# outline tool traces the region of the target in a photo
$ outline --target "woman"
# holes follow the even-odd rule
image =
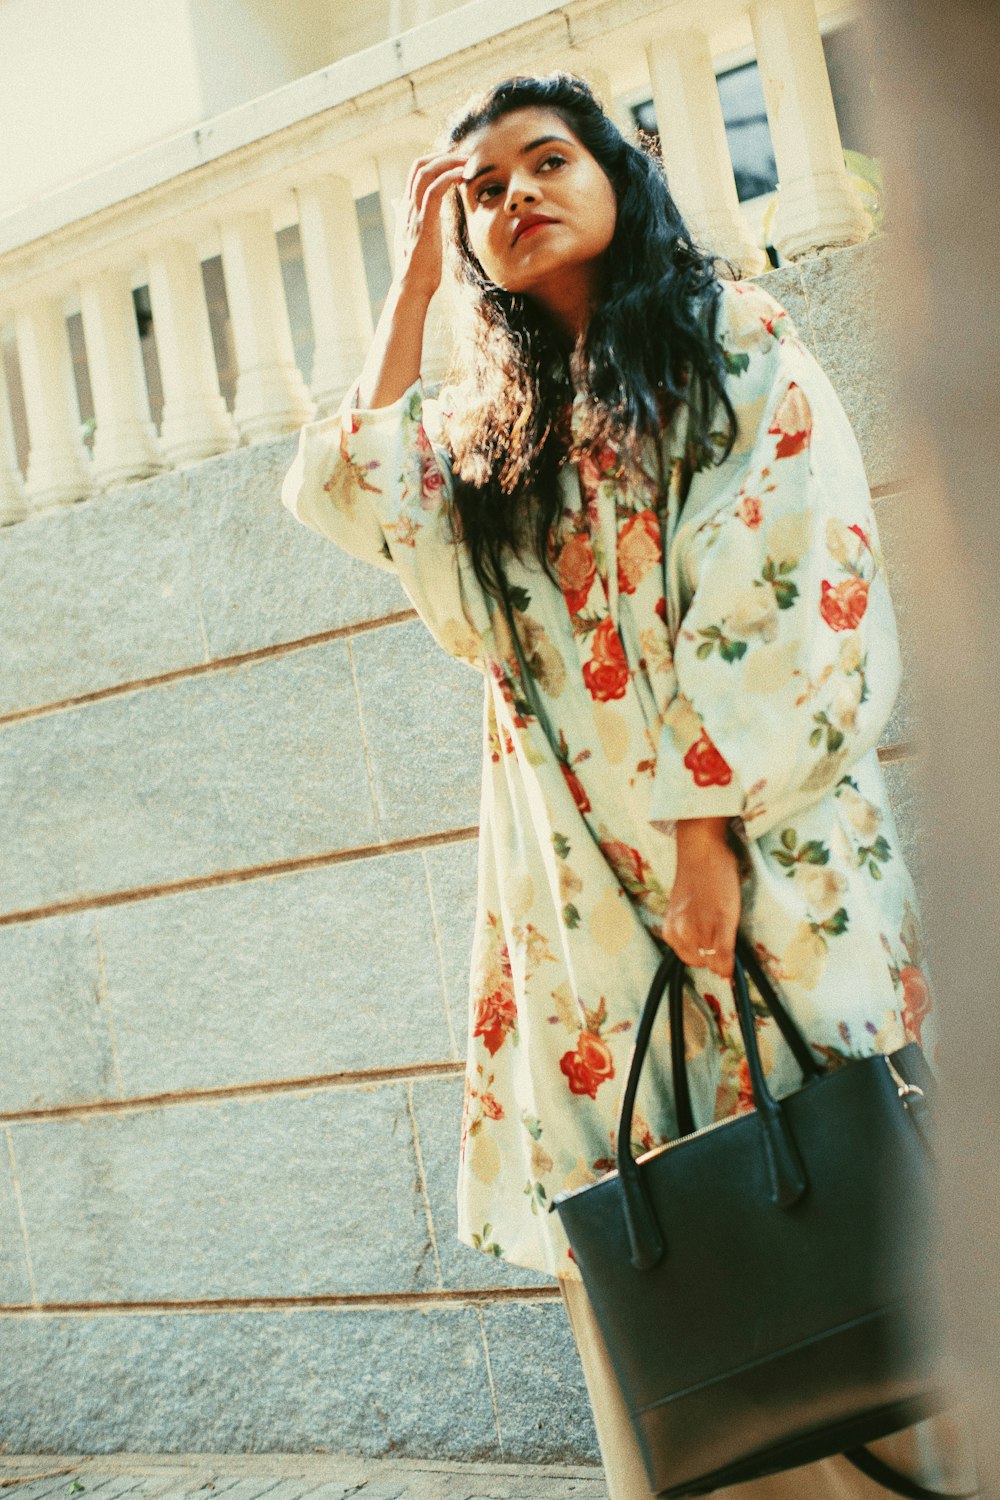
[[[306,426],[282,498],[299,519],[375,565],[392,568],[441,646],[486,674],[479,884],[459,1186],[460,1238],[480,1250],[558,1277],[583,1361],[612,1498],[647,1497],[645,1474],[580,1281],[550,1202],[556,1193],[592,1180],[612,1164],[618,1097],[635,1024],[664,940],[693,968],[686,1031],[697,1124],[745,1110],[752,1103],[730,986],[736,930],[741,925],[815,1047],[833,1059],[891,1050],[911,1038],[935,1050],[912,890],[875,752],[900,683],[896,633],[862,461],[842,407],[781,306],[754,284],[719,281],[713,260],[693,247],[656,161],[626,141],[579,79],[510,79],[473,103],[452,128],[446,147],[413,163],[398,227],[395,276],[366,365],[338,415]],[[458,375],[436,403],[425,399],[419,369],[427,307],[442,278],[444,221],[460,310]],[[880,1494],[840,1458],[742,1488],[762,1497]],[[645,1150],[677,1134],[662,1051],[641,1092],[634,1149]],[[876,1447],[934,1484],[951,1479],[946,1450],[926,1424]],[[800,1085],[792,1058],[762,1012],[760,1039],[772,1088],[780,1095]]]

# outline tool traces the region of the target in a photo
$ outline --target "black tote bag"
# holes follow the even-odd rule
[[[933,1494],[881,1464],[861,1446],[935,1414],[949,1399],[927,1266],[935,1246],[930,1123],[936,1080],[917,1044],[831,1067],[818,1061],[744,940],[739,940],[733,981],[756,1108],[694,1131],[684,1056],[683,996],[687,970],[669,949],[658,968],[639,1023],[619,1115],[616,1171],[554,1200],[594,1310],[643,1455],[652,1492],[663,1499],[700,1494],[841,1453],[897,1492],[917,1496]],[[669,986],[672,1076],[680,1137],[635,1161],[629,1147],[638,1081],[663,993]],[[758,1051],[746,969],[804,1073],[802,1088],[776,1101],[767,1085]]]

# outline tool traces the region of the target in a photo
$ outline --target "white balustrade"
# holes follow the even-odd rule
[[[87,182],[67,190],[65,219],[48,202],[26,209],[24,243],[6,220],[0,226],[10,248],[0,252],[0,312],[14,320],[21,365],[29,458],[23,482],[18,471],[6,398],[0,386],[0,525],[87,496],[96,485],[107,487],[292,431],[316,413],[333,410],[362,365],[372,332],[368,285],[354,199],[378,187],[391,259],[398,209],[412,161],[436,137],[443,115],[469,85],[468,47],[498,40],[497,74],[511,70],[516,49],[541,71],[567,64],[589,78],[620,125],[630,123],[624,101],[653,96],[670,187],[697,241],[751,276],[768,264],[739,204],[712,58],[755,46],[781,183],[772,240],[787,258],[864,239],[872,226],[845,169],[817,16],[830,0],[617,0],[605,18],[593,0],[563,0],[560,28],[543,0],[524,0],[524,18],[512,29],[486,0],[471,0],[446,17],[432,18],[438,0],[405,0],[398,12],[404,34],[353,59],[291,86],[223,117],[181,150],[175,141],[163,163],[152,146],[148,170],[131,165],[123,193],[96,201]],[[296,362],[270,205],[296,203],[314,341],[311,394]],[[232,416],[222,398],[198,252],[218,225],[238,378]],[[152,427],[129,283],[123,269],[145,254],[163,398],[159,438]],[[93,464],[83,448],[61,294],[79,282],[90,381],[97,419]],[[431,301],[421,367],[430,383],[446,375],[452,344],[448,300],[442,292]],[[427,23],[415,32],[405,27],[419,5]]]
[[[114,268],[81,284],[81,310],[96,423],[93,457],[94,479],[100,486],[109,487],[154,474],[163,467],[151,418],[130,280],[123,269]]]
[[[754,0],[749,10],[780,183],[774,226],[774,242],[788,260],[827,247],[847,246],[868,238],[873,224],[847,174],[814,0]]]
[[[92,486],[89,460],[80,436],[81,421],[72,370],[72,361],[65,316],[61,300],[47,299],[32,303],[17,312],[15,324],[30,449],[28,469],[25,481],[25,498],[30,509],[39,512],[72,503],[90,494]]]
[[[148,267],[150,296],[163,394],[160,443],[165,459],[179,467],[237,446],[238,435],[220,391],[200,262],[193,245],[183,240],[166,240],[149,256]]]
[[[296,363],[276,241],[270,213],[260,210],[245,213],[221,225],[222,260],[238,370],[238,375],[233,415],[240,433],[250,442],[276,438],[296,429],[315,415],[315,407]]]
[[[362,247],[353,192],[348,180],[330,175],[309,183],[298,192],[300,237],[315,341],[311,385],[313,398],[322,413],[335,407],[360,371],[373,331]]]
[[[769,263],[763,250],[751,241],[740,207],[708,36],[699,27],[663,33],[648,46],[648,63],[663,159],[671,191],[697,242],[729,258],[742,276],[758,274]]]

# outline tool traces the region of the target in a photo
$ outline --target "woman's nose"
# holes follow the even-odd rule
[[[534,188],[528,183],[521,183],[513,178],[508,189],[506,206],[508,213],[515,213],[523,204],[532,204],[537,201],[538,195]]]

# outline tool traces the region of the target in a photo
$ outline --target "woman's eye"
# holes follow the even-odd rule
[[[486,202],[502,191],[500,183],[495,182],[485,184],[476,191],[474,200],[478,203]],[[546,169],[553,169],[565,164],[568,159],[557,153],[552,153],[542,160],[536,169],[539,173]]]

